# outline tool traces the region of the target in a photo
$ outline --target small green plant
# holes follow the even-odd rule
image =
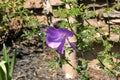
[[[25,21],[25,26],[27,27],[23,30],[24,34],[23,33],[22,37],[32,38],[33,37],[38,33],[39,33],[38,25],[39,27],[41,22],[42,21],[38,20],[35,16],[31,16]]]
[[[0,34],[1,32],[0,37],[2,37],[1,42],[0,40],[0,44],[3,44],[4,42],[7,38],[12,38],[10,39],[17,37],[15,36],[21,34],[23,27],[27,27],[25,25],[25,20],[27,23],[28,14],[30,14],[32,13],[23,7],[24,1],[25,0],[13,0],[15,1],[11,0],[0,0]],[[11,36],[10,36],[11,34],[15,34]]]
[[[12,80],[13,73],[16,61],[16,55],[17,51],[16,50],[13,52],[13,56],[11,60],[10,59],[9,55],[6,51],[6,47],[4,43],[3,45],[3,59],[0,63],[0,80]]]
[[[79,62],[80,61],[82,66],[78,66],[77,70],[80,71],[81,75],[81,80],[90,80],[91,78],[89,74],[88,73],[88,65],[89,61],[82,58],[79,58]]]
[[[53,70],[60,66],[59,62],[60,64],[59,58],[55,58],[54,60],[48,62],[48,66],[52,68]]]

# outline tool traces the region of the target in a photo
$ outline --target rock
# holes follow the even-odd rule
[[[120,1],[120,0],[114,0],[116,1]]]
[[[43,4],[42,0],[26,0],[24,4],[24,8],[43,8]]]
[[[92,26],[99,27],[103,27],[107,26],[104,21],[99,21],[101,20],[97,21],[96,19],[89,19],[86,21],[84,21],[84,24],[87,25],[91,24]]]
[[[60,0],[50,0],[50,4],[53,6],[60,6],[64,3]]]
[[[41,0],[26,0],[24,4],[24,8],[43,8],[43,1]],[[53,6],[60,6],[64,3],[60,0],[50,0],[50,4]]]
[[[113,19],[108,22],[110,24],[120,24],[120,19]]]
[[[92,68],[97,70],[101,70],[99,66],[97,64],[100,62],[96,59],[94,59],[88,63],[88,68]]]
[[[108,17],[113,18],[120,18],[120,12],[119,11],[116,11],[112,12],[108,13],[110,14],[104,13],[103,12],[103,17],[108,18]]]
[[[97,7],[101,8],[102,7],[106,7],[107,5],[107,3],[102,3],[100,4],[88,4],[89,7]]]
[[[113,41],[118,42],[120,38],[120,36],[114,33],[113,32],[110,36],[110,40]]]

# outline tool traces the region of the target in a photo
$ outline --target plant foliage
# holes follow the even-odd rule
[[[12,80],[13,73],[16,61],[16,52],[17,54],[16,49],[13,53],[13,56],[11,60],[9,57],[9,55],[6,51],[6,47],[4,43],[3,45],[3,59],[0,63],[0,80]]]

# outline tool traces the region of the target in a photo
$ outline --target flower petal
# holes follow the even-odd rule
[[[72,48],[75,50],[77,50],[76,46],[72,41],[71,43],[67,37],[67,40],[71,47]]]
[[[64,38],[60,45],[57,49],[61,54],[64,54],[64,47],[66,38],[65,40]]]
[[[68,37],[71,37],[75,34],[69,30],[65,28],[59,28],[59,33],[63,33],[64,34]]]
[[[61,37],[61,33],[60,35],[57,29],[53,27],[49,27],[46,32],[46,36],[47,34],[46,39],[46,43],[47,43],[49,47],[54,48],[58,48],[59,44],[60,45],[63,38]]]
[[[75,50],[77,50],[76,45],[73,43],[69,42],[70,46]]]
[[[61,37],[57,37],[55,38],[48,36],[46,37],[46,41],[51,42],[61,42],[63,38]]]
[[[46,43],[47,43],[49,47],[54,48],[58,48],[58,47],[61,43],[62,40],[53,39],[49,37],[46,37]]]
[[[47,36],[54,38],[62,37],[60,36],[63,34],[59,33],[58,29],[57,29],[54,27],[49,27],[46,32]]]
[[[61,42],[47,42],[46,40],[47,45],[52,48],[58,48],[60,46]]]
[[[49,46],[52,48],[57,48],[58,51],[62,54],[64,54],[64,48],[65,42],[68,37],[71,37],[75,34],[69,30],[65,28],[57,28],[57,29],[54,27],[49,27],[46,32],[46,36],[47,34],[46,38],[46,42],[48,45]],[[72,48],[75,49],[76,49],[75,45],[74,44],[69,42]]]

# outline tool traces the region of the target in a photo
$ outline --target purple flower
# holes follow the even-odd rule
[[[74,34],[74,33],[65,28],[61,28],[49,27],[46,32],[46,36],[47,34],[46,39],[46,43],[47,43],[49,47],[53,48],[57,48],[57,49],[60,53],[64,54],[64,47],[66,40],[69,42],[70,46],[74,49],[76,49],[76,46],[72,43],[69,41],[68,37],[72,37]]]

